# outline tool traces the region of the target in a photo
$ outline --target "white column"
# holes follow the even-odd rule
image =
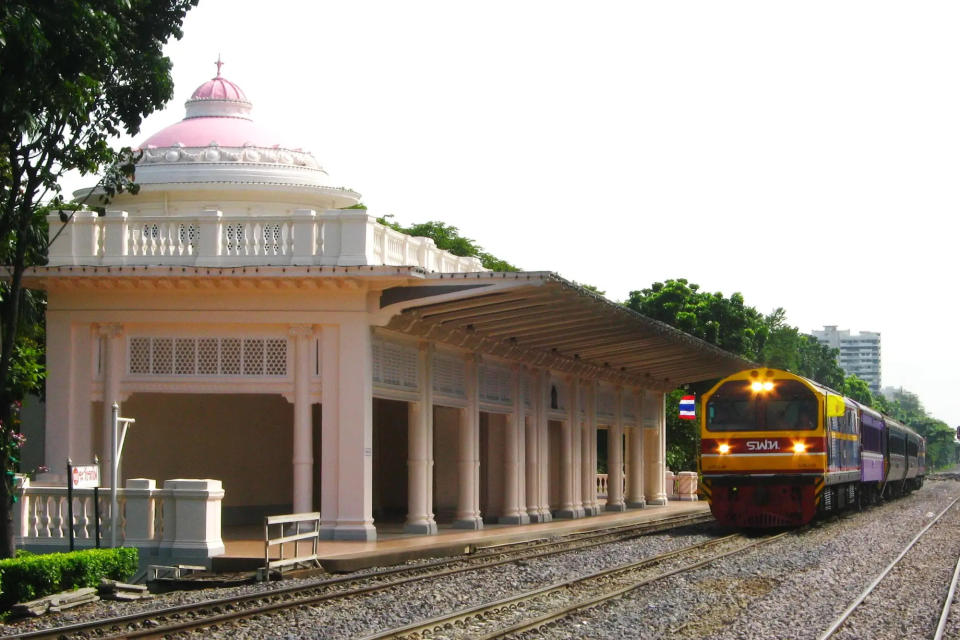
[[[324,325],[320,334],[321,348],[321,411],[322,415],[321,436],[321,481],[320,485],[321,507],[321,517],[320,538],[333,540],[338,519],[340,462],[339,457],[339,402],[339,370],[340,348],[339,325]]]
[[[294,414],[293,437],[293,511],[297,513],[313,512],[313,472],[312,405],[310,392],[313,337],[313,328],[308,325],[292,326],[289,332],[294,342]]]
[[[324,401],[323,428],[325,433],[323,444],[323,486],[331,473],[327,467],[328,453],[338,460],[333,467],[336,477],[336,510],[333,540],[376,540],[372,514],[372,408],[371,333],[365,314],[358,313],[356,317],[330,328],[337,337],[334,345],[329,344],[325,335],[323,358],[323,395]],[[328,385],[335,387],[336,406],[327,411]],[[327,428],[336,430],[336,441],[329,443],[334,450],[328,451]],[[335,358],[328,357],[327,347],[334,348]],[[324,485],[322,496],[327,496],[327,489]],[[336,369],[332,370],[334,365],[330,359],[335,359]],[[336,383],[331,385],[331,378],[336,378]],[[322,515],[322,525],[328,521]]]
[[[573,501],[574,469],[573,442],[573,423],[579,418],[576,414],[577,404],[575,397],[576,388],[572,381],[568,386],[568,397],[567,418],[561,424],[561,453],[559,462],[560,490],[560,504],[555,517],[568,519],[578,517]]]
[[[550,407],[551,389],[551,379],[549,370],[542,370],[539,376],[539,397],[537,417],[537,439],[539,452],[538,479],[538,511],[540,515],[540,522],[550,522],[553,518],[549,503],[549,471],[551,462],[549,452],[548,412]]]
[[[523,438],[521,431],[523,427],[523,403],[520,379],[522,372],[518,367],[513,367],[512,382],[513,412],[505,417],[504,483],[503,515],[497,520],[501,523],[510,524],[519,524],[528,523],[529,519],[525,511],[522,507],[523,501],[521,494],[521,480],[522,458],[520,454]]]
[[[122,375],[123,359],[123,327],[118,324],[106,324],[99,327],[99,333],[105,341],[103,368],[104,372],[101,453],[101,469],[106,470],[112,469],[112,453],[111,449],[112,435],[112,403],[120,403],[120,383]],[[104,475],[109,476],[109,472]]]
[[[628,490],[627,505],[632,508],[642,508],[646,506],[643,481],[645,465],[643,459],[644,430],[638,425],[632,429],[628,440],[630,448],[630,471],[628,479]]]
[[[479,510],[479,401],[478,397],[479,363],[475,354],[466,359],[466,384],[467,406],[460,411],[458,458],[458,504],[453,528],[481,529],[483,525]]]
[[[404,531],[410,533],[437,534],[437,526],[434,518],[432,500],[432,472],[433,468],[432,449],[429,444],[432,440],[433,425],[432,396],[432,376],[431,372],[432,356],[431,344],[422,341],[419,346],[418,361],[419,402],[408,402],[408,512]]]
[[[583,431],[580,396],[580,380],[576,377],[571,377],[571,443],[572,457],[571,480],[573,508],[577,518],[581,518],[585,515],[583,494],[580,479],[582,475],[582,465],[583,461],[582,450],[582,431]]]
[[[596,382],[592,380],[587,383],[585,397],[585,412],[584,437],[582,476],[584,508],[586,515],[597,515],[600,511],[597,499],[596,483],[597,467],[597,453],[596,446],[597,438],[596,415]]]
[[[668,501],[664,486],[665,460],[665,393],[648,393],[644,401],[656,403],[656,427],[644,430],[647,436],[646,443],[646,496],[648,505],[665,505]]]
[[[541,516],[538,506],[539,483],[538,430],[536,393],[534,393],[532,406],[534,415],[524,421],[526,464],[526,481],[525,485],[526,493],[526,506],[529,522],[541,522]],[[534,391],[539,386],[535,382]]]
[[[605,511],[624,511],[626,507],[623,496],[623,459],[622,436],[623,432],[622,421],[622,388],[616,387],[615,414],[613,422],[608,432],[608,497]]]

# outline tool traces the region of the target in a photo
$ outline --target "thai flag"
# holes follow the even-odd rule
[[[681,398],[679,405],[679,419],[693,420],[696,419],[695,408],[695,396],[689,395]]]

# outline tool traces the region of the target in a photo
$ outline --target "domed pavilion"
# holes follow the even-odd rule
[[[376,222],[353,190],[338,185],[310,152],[280,139],[253,119],[253,104],[242,89],[219,73],[199,86],[187,102],[184,118],[144,139],[136,172],[139,193],[118,193],[104,214],[80,210],[65,224],[51,215],[49,264],[28,271],[27,285],[47,291],[47,394],[45,455],[54,477],[65,459],[108,461],[112,403],[136,421],[127,434],[122,457],[122,478],[213,478],[223,481],[223,524],[263,522],[263,515],[319,510],[324,538],[371,541],[380,525],[431,535],[441,526],[480,528],[484,522],[530,523],[664,503],[665,392],[686,381],[718,377],[741,368],[745,362],[704,342],[628,310],[549,272],[490,273],[476,258],[451,255],[426,238],[406,236]],[[610,467],[608,496],[598,497],[598,432]],[[74,194],[82,201],[95,187]]]

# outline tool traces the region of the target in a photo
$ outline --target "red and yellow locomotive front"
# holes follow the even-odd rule
[[[772,369],[751,369],[725,378],[703,397],[701,408],[701,470],[705,489],[715,518],[724,525],[742,527],[794,526],[806,523],[814,517],[827,468],[827,457],[823,421],[825,396],[819,388],[802,378],[786,372]]]

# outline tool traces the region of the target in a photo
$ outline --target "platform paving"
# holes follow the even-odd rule
[[[440,524],[437,535],[419,535],[402,533],[402,523],[377,523],[378,540],[370,542],[348,541],[320,541],[318,551],[322,565],[327,571],[336,572],[356,571],[365,568],[398,564],[412,559],[455,555],[468,552],[476,547],[508,543],[635,523],[650,522],[685,513],[710,512],[707,502],[670,501],[667,505],[655,506],[618,512],[610,512],[591,517],[525,525],[485,524],[483,530],[467,531]],[[264,565],[263,527],[254,525],[239,527],[224,527],[223,534],[225,553],[213,559],[213,571],[253,570]]]

